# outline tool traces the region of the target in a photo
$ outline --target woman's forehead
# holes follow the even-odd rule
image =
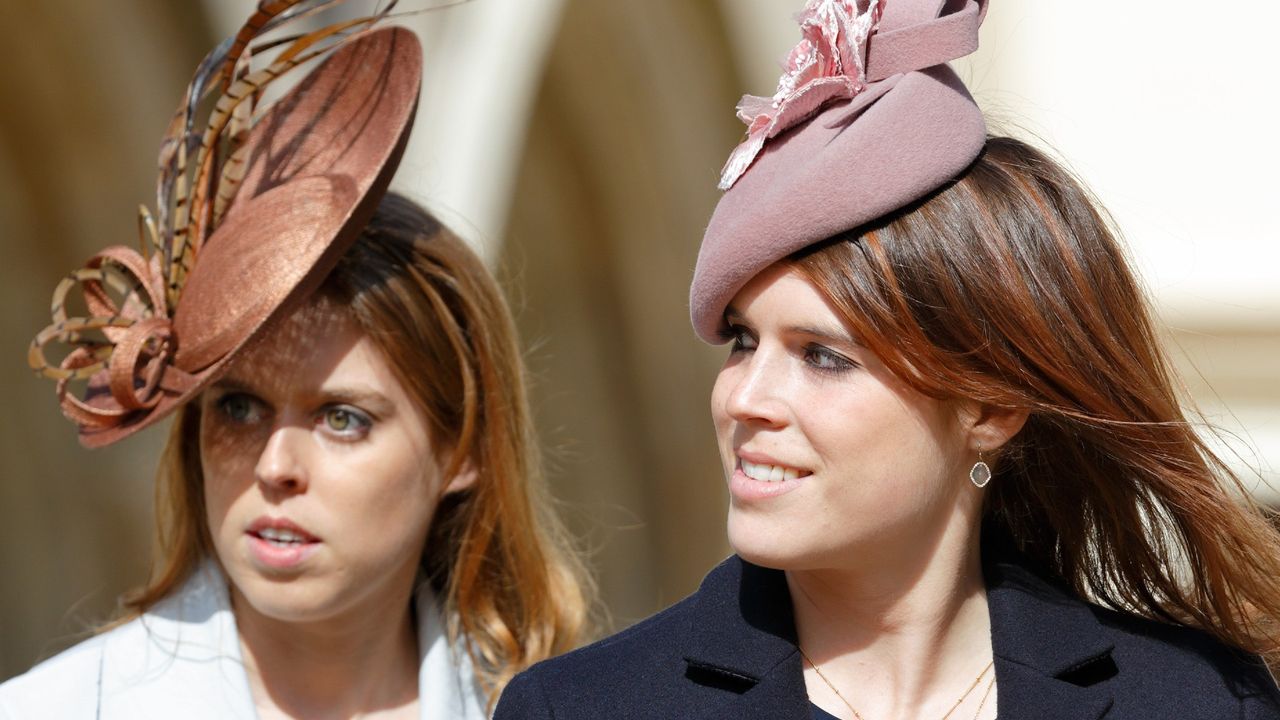
[[[319,298],[306,303],[288,315],[273,322],[242,352],[235,357],[222,377],[230,384],[258,386],[272,380],[299,379],[327,376],[350,364],[349,358],[366,336],[345,308],[326,298]],[[362,358],[362,364],[368,364],[371,358]]]
[[[788,264],[775,264],[750,280],[731,300],[725,311],[726,321],[750,320],[752,315],[766,314],[773,319],[790,323],[800,323],[822,334],[845,336],[850,334],[839,315],[819,288],[795,267]]]

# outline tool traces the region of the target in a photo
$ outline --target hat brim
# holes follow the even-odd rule
[[[248,143],[246,176],[224,220],[205,241],[184,286],[173,317],[173,334],[178,347],[172,363],[185,377],[179,392],[161,387],[156,403],[107,428],[80,426],[80,444],[91,448],[109,445],[157,422],[198,394],[220,375],[237,354],[277,318],[288,314],[313,293],[365,227],[389,185],[406,146],[418,102],[423,54],[415,34],[402,28],[384,28],[355,38],[333,53],[279,101],[252,127]],[[109,397],[106,372],[90,380],[86,403]]]

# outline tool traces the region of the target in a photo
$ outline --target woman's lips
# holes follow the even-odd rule
[[[739,453],[737,465],[729,479],[729,489],[734,499],[740,501],[756,501],[774,498],[787,493],[799,486],[811,475],[811,471],[784,465],[763,456],[743,453]]]
[[[300,565],[318,549],[321,541],[302,527],[286,518],[262,517],[252,523],[246,532],[253,557],[260,566],[273,570],[287,570]]]

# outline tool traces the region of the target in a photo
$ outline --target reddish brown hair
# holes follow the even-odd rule
[[[432,524],[422,563],[441,597],[454,637],[463,636],[491,705],[512,675],[537,661],[573,648],[582,638],[591,607],[593,588],[550,505],[540,473],[540,463],[527,405],[524,368],[511,315],[496,282],[473,252],[444,226],[411,201],[391,193],[384,198],[365,231],[326,280],[320,292],[346,310],[385,355],[401,383],[419,403],[430,422],[436,446],[454,449],[444,476],[450,476],[468,463],[478,472],[472,488],[444,498]],[[136,615],[176,590],[202,559],[213,554],[206,518],[199,450],[199,402],[186,405],[174,425],[159,474],[156,498],[159,556],[153,579],[129,598],[126,607]]]
[[[1022,552],[1082,595],[1125,611],[1206,630],[1231,645],[1262,655],[1274,665],[1280,656],[1275,623],[1280,617],[1280,537],[1228,468],[1213,454],[1188,420],[1156,334],[1149,304],[1106,217],[1082,186],[1046,155],[1012,138],[990,138],[979,158],[956,180],[923,201],[888,218],[806,250],[789,260],[828,297],[850,328],[892,370],[925,395],[1029,410],[1026,426],[1001,451],[985,509],[985,522],[1007,531]]]

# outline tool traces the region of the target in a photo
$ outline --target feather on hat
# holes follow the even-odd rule
[[[415,36],[404,28],[377,28],[395,6],[394,0],[368,16],[253,45],[265,33],[285,27],[344,0],[261,0],[257,11],[236,34],[217,46],[200,64],[161,145],[156,214],[140,209],[141,250],[118,245],[105,249],[58,283],[52,302],[52,323],[33,339],[28,362],[40,374],[55,380],[62,410],[78,427],[83,446],[105,446],[156,422],[201,391],[270,320],[291,310],[317,287],[364,227],[385,191],[406,144],[419,93],[423,54]],[[265,89],[308,60],[323,61],[269,108],[257,107]],[[86,315],[71,316],[66,303],[76,289],[82,294]],[[67,353],[55,363],[45,353],[57,345]],[[202,127],[196,118],[213,102]],[[269,50],[277,51],[266,62],[259,58]],[[72,391],[82,381],[83,393]]]

